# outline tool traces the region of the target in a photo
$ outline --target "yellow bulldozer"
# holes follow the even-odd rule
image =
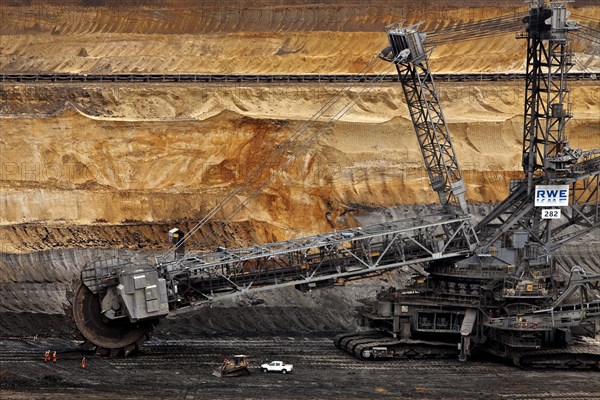
[[[249,367],[248,356],[244,355],[235,355],[230,359],[226,357],[221,366],[213,372],[213,375],[220,377],[231,377],[249,375],[250,373]]]

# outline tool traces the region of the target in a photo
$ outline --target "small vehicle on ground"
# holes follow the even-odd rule
[[[227,358],[222,363],[221,367],[213,371],[213,375],[220,377],[230,377],[248,375],[250,374],[249,367],[249,363],[246,355],[234,355],[231,360]]]
[[[262,363],[261,368],[264,373],[271,372],[279,372],[283,374],[287,373],[292,372],[293,368],[293,364],[285,364],[284,362],[280,361],[271,361],[273,362],[263,364]]]

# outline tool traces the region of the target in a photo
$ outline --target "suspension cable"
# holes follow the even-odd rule
[[[294,162],[298,155],[309,149],[329,127],[335,123],[340,119],[355,105],[357,100],[350,100],[333,116],[328,120],[326,124],[321,127],[303,142],[302,142],[297,150],[297,153],[291,156],[281,167],[276,174],[270,174],[270,179],[264,182],[258,187],[225,218],[222,223],[226,224],[238,212],[277,177],[282,175],[290,165]],[[368,92],[379,83],[389,74],[388,69],[391,69],[392,62],[387,69],[376,77],[367,85],[356,94],[359,100],[362,95]]]
[[[284,143],[277,146],[269,159],[255,169],[246,181],[231,191],[211,210],[175,245],[170,248],[162,257],[166,258],[177,250],[216,215],[223,210],[230,201],[254,186],[258,185],[230,212],[220,221],[220,228],[225,225],[272,182],[275,178],[284,174],[288,167],[322,135],[324,131],[341,118],[356,104],[356,100],[350,100],[320,128],[310,136],[302,141],[301,137],[320,119],[338,103],[342,97],[360,82],[362,77],[374,69],[382,61],[377,54],[359,73],[325,103],[311,118],[303,123]],[[444,27],[430,32],[433,44],[442,44],[452,41],[472,39],[509,33],[517,29],[522,19],[519,15],[503,16],[462,24],[452,27]],[[387,75],[393,63],[386,68],[373,79],[357,94],[359,98],[364,93],[369,91]],[[590,30],[574,33],[597,44],[593,33],[595,29],[582,25]],[[263,179],[266,172],[283,162],[274,175],[270,172],[268,179]],[[210,233],[213,237],[216,233],[213,227]],[[286,153],[291,153],[285,161]]]
[[[271,167],[283,158],[288,150],[294,147],[304,133],[340,100],[348,91],[354,87],[356,83],[360,82],[362,77],[367,74],[377,66],[382,60],[376,54],[373,58],[354,79],[349,82],[325,103],[316,113],[291,135],[291,137],[287,140],[274,151],[270,159],[263,164],[258,166],[249,178],[244,183],[233,190],[198,222],[178,243],[170,248],[162,257],[165,258],[176,251],[193,235],[199,230],[218,213],[234,198],[241,194],[259,179]],[[261,191],[266,186],[271,182],[267,181],[261,185],[248,195],[242,204],[238,205],[234,211],[227,216],[227,220],[229,220]],[[279,172],[279,174],[283,173],[288,166],[294,161],[297,156],[297,152],[293,152],[290,158]],[[370,86],[379,81],[388,74],[380,74],[371,82]],[[298,150],[303,150],[305,146],[301,146]]]

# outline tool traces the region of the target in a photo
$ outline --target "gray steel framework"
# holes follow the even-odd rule
[[[552,2],[550,8],[542,1],[537,1],[526,20],[528,26],[526,32],[517,36],[527,39],[527,61],[525,89],[523,141],[523,160],[524,179],[513,183],[513,187],[509,196],[475,227],[484,245],[489,245],[502,236],[508,239],[516,231],[527,231],[530,241],[542,246],[550,252],[570,240],[583,235],[600,226],[600,199],[599,186],[600,164],[600,149],[585,151],[570,149],[565,132],[565,124],[571,116],[569,102],[569,88],[565,79],[571,66],[571,56],[566,32],[576,30],[577,26],[567,21],[569,15],[563,2]],[[569,206],[562,208],[562,217],[558,220],[542,219],[541,208],[534,206],[534,189],[535,185],[570,185]]]
[[[517,36],[527,39],[527,47],[524,113],[523,166],[528,186],[528,193],[532,192],[535,176],[543,172],[547,173],[546,158],[560,156],[568,144],[564,132],[565,123],[571,116],[569,104],[569,89],[565,77],[572,64],[572,56],[566,34],[567,30],[574,30],[576,26],[571,26],[566,20],[568,15],[563,4],[552,3],[552,8],[540,7],[532,9],[527,21],[528,25],[527,32]]]
[[[304,285],[308,290],[320,283],[333,283],[338,280],[378,273],[384,270],[412,264],[469,255],[476,244],[467,233],[472,230],[470,217],[454,217],[445,213],[390,222],[317,235],[309,237],[236,249],[219,248],[215,252],[191,255],[181,259],[169,261],[159,259],[157,264],[162,276],[166,279],[169,290],[169,301],[172,309],[191,306],[206,302],[277,287]],[[131,263],[105,260],[88,265],[82,272],[82,282],[94,293],[101,293],[117,284],[119,275],[128,273],[135,269]],[[454,232],[450,237],[446,232]],[[149,265],[145,270],[153,270]]]
[[[461,208],[462,214],[467,215],[468,209],[465,197],[466,189],[437,93],[429,66],[428,57],[422,43],[424,36],[414,27],[403,28],[396,26],[390,26],[387,31],[392,56],[385,59],[395,63],[419,145],[432,187],[438,194],[442,205],[458,204]],[[400,57],[403,52],[408,55],[404,57]]]
[[[479,315],[475,310],[491,300],[488,292],[504,302],[521,301],[515,305],[529,304],[541,313],[533,318],[540,324],[547,322],[539,307],[545,305],[550,298],[552,265],[547,257],[539,257],[538,247],[545,247],[544,256],[563,243],[598,227],[598,188],[600,161],[596,151],[585,152],[570,150],[562,129],[569,115],[563,80],[568,57],[562,47],[566,40],[566,13],[563,7],[552,5],[559,22],[552,18],[553,29],[547,29],[546,7],[531,10],[529,24],[530,54],[528,61],[526,111],[529,116],[524,125],[524,179],[515,186],[509,197],[475,231],[468,213],[464,184],[429,68],[422,34],[414,28],[389,27],[387,31],[391,46],[383,51],[380,57],[395,64],[397,69],[431,183],[447,213],[356,228],[298,239],[232,250],[223,247],[212,253],[194,254],[168,261],[159,257],[156,266],[135,266],[129,263],[98,263],[87,266],[81,274],[83,282],[92,294],[83,296],[90,304],[98,298],[106,317],[123,318],[128,315],[131,322],[154,319],[155,308],[144,310],[156,302],[161,317],[171,310],[186,310],[195,305],[246,293],[292,285],[309,289],[322,283],[328,284],[416,263],[429,263],[429,278],[415,280],[416,284],[429,285],[423,288],[415,287],[405,294],[413,300],[399,305],[399,314],[386,312],[380,319],[384,325],[393,316],[393,333],[409,339],[412,322],[440,324],[450,315],[454,326],[465,316],[460,329],[461,359],[467,359],[471,343],[482,344],[487,340],[507,344],[512,348],[539,347],[538,341],[521,335],[523,326],[518,327],[516,335],[500,330],[497,325],[521,322],[514,318],[515,309],[500,310],[499,304],[490,306],[490,311],[507,313],[484,326],[481,322],[490,318],[483,309]],[[558,222],[543,221],[533,204],[532,191],[534,184],[569,184],[572,203]],[[496,275],[478,278],[479,274],[494,273],[495,263],[489,270],[467,262],[466,267],[455,264],[461,256],[475,261],[481,255],[476,231],[485,233],[486,244],[502,237],[508,245],[500,248],[507,265],[500,265],[507,271],[512,270],[503,285]],[[600,303],[595,300],[580,304],[555,304],[551,312],[581,320],[581,316],[600,314]],[[509,238],[517,232],[526,234],[527,239],[511,244]],[[552,43],[547,47],[532,40],[537,36]],[[155,296],[157,287],[163,288],[164,298]],[[127,341],[120,340],[121,347],[134,346]],[[292,146],[294,154],[305,146]],[[100,347],[103,342],[86,337]],[[446,259],[442,265],[429,262]],[[581,225],[581,230],[570,229],[574,225]]]
[[[523,180],[519,184],[501,204],[496,207],[481,221],[477,225],[475,229],[484,247],[490,245],[504,235],[508,237],[516,230],[528,232],[530,240],[545,247],[548,251],[552,252],[565,243],[571,240],[584,235],[600,226],[600,192],[599,188],[600,170],[598,166],[594,168],[585,165],[594,165],[599,162],[600,158],[596,158],[593,163],[581,163],[582,173],[558,181],[554,180],[553,184],[569,184],[569,205],[561,209],[562,217],[558,220],[547,220],[540,218],[540,213],[534,206],[534,193],[527,193],[527,185]],[[531,184],[547,184],[548,180],[538,177]],[[530,217],[537,214],[537,218]]]
[[[387,269],[440,259],[468,255],[475,244],[469,241],[469,236],[460,233],[467,231],[471,225],[468,217],[455,218],[445,214],[429,216],[355,228],[303,238],[238,249],[219,248],[216,252],[192,255],[173,261],[158,260],[158,265],[171,291],[169,300],[175,308],[238,295],[248,292],[287,286],[306,285],[308,289],[314,284],[325,281],[333,282],[340,278],[349,278],[377,273]],[[118,274],[131,269],[130,263],[104,263],[90,264],[82,274],[85,285],[96,294],[116,283]],[[451,236],[446,236],[447,231],[456,232]]]

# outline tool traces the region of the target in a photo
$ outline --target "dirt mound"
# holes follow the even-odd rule
[[[61,338],[69,338],[75,329],[74,323],[62,314],[50,314],[42,312],[0,312],[0,338],[15,338],[26,337],[31,338],[35,337],[40,338],[56,337]]]
[[[352,317],[352,312],[341,313],[330,309],[302,307],[289,307],[235,307],[225,308],[219,307],[205,308],[191,316],[180,318],[176,317],[161,322],[155,334],[158,339],[177,339],[195,337],[226,336],[254,336],[287,335],[292,336],[317,334],[319,335],[336,332],[341,332],[354,329],[356,322]]]

